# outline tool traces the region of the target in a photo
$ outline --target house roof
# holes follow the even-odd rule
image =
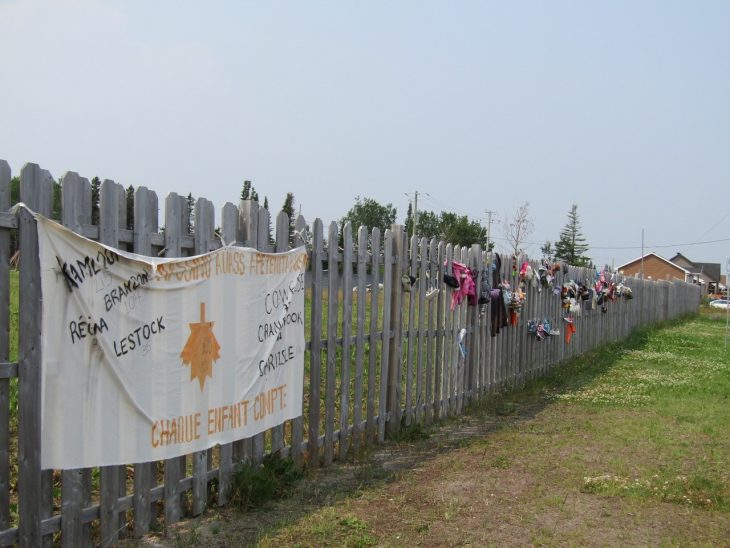
[[[703,274],[712,281],[716,282],[720,281],[721,266],[720,263],[705,263],[692,261],[680,253],[678,253],[669,260],[674,262],[680,258],[693,266],[689,269],[692,274]]]
[[[682,259],[688,263],[694,266],[696,263],[695,263],[682,254],[681,253],[677,253],[670,259],[669,260],[670,262],[674,262],[680,259]]]
[[[651,252],[644,255],[643,258],[645,259],[650,256],[653,256],[673,267],[684,272],[686,274],[691,274],[690,271],[657,254],[653,252]],[[628,266],[641,261],[642,256],[638,257],[638,258],[623,264],[615,268],[620,271],[621,270]]]
[[[715,282],[719,282],[720,278],[721,267],[720,263],[693,263],[699,267],[700,267],[701,271],[709,277]]]

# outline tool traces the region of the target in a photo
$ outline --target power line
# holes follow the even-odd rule
[[[710,244],[718,243],[730,241],[730,239],[720,239],[714,240],[696,242],[654,245],[645,244],[644,248],[662,248],[679,247]],[[620,250],[641,249],[641,246],[590,246],[591,249],[616,250]]]
[[[664,248],[679,247],[695,245],[702,245],[726,242],[730,241],[730,239],[720,239],[716,240],[712,240],[699,242],[667,244],[655,245],[645,244],[643,248]],[[624,250],[641,249],[642,245],[634,246],[593,246],[589,244],[589,248],[592,250]],[[527,241],[524,243],[531,245],[543,245],[544,242]],[[508,238],[496,237],[492,237],[491,240],[497,240],[508,241]]]
[[[440,204],[440,207],[444,208],[444,211],[451,211],[461,213],[474,218],[479,218],[479,215],[473,213],[462,209],[454,207],[447,203],[430,195],[427,195],[430,201]]]

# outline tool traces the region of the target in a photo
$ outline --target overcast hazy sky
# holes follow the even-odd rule
[[[423,192],[418,208],[454,211],[484,222],[489,209],[502,219],[528,200],[535,226],[528,252],[537,257],[542,242],[557,239],[572,203],[576,203],[593,260],[618,264],[639,257],[642,227],[648,248],[668,258],[680,251],[692,260],[725,263],[730,245],[730,1],[497,2],[395,1],[345,2],[26,1],[0,0],[0,155],[18,173],[24,162],[35,161],[58,177],[68,170],[156,190],[161,199],[170,191],[208,197],[218,208],[228,201],[237,202],[243,180],[248,178],[277,211],[289,190],[307,219],[339,220],[359,195],[395,205],[402,223],[409,202],[404,193]],[[495,222],[491,234],[501,235]]]

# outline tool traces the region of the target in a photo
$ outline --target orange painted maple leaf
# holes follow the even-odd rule
[[[213,332],[213,327],[215,322],[205,322],[205,303],[200,303],[200,322],[189,324],[191,333],[180,355],[184,365],[190,365],[190,380],[197,378],[200,384],[201,392],[204,388],[206,377],[212,377],[213,362],[220,358],[220,346]]]

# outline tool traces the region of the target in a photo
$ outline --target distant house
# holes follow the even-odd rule
[[[703,294],[720,292],[721,268],[720,263],[705,263],[693,262],[679,252],[669,260],[653,252],[643,256],[643,267],[641,257],[618,267],[617,270],[621,271],[628,276],[641,277],[642,269],[644,278],[649,278],[657,280],[672,280],[676,279],[695,284],[700,285]]]
[[[679,252],[674,257],[669,260],[689,270],[692,276],[692,282],[701,285],[703,294],[708,293],[718,293],[720,289],[721,269],[720,263],[707,263],[695,262],[688,259]]]
[[[645,279],[664,280],[679,280],[689,282],[691,275],[690,271],[657,254],[652,252],[643,256],[643,262],[641,257],[617,267],[617,270],[622,272],[627,276],[641,277],[643,268],[643,276]]]

